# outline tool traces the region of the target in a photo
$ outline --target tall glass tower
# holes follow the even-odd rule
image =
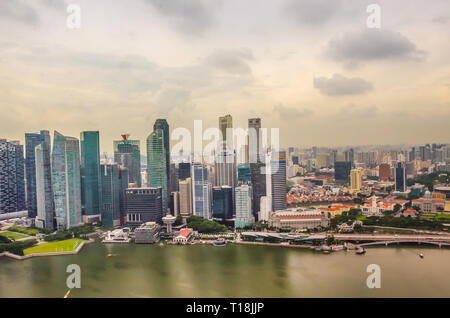
[[[149,187],[161,187],[162,191],[162,200],[163,214],[165,215],[167,211],[167,190],[168,182],[166,166],[166,154],[164,144],[164,131],[161,129],[157,129],[148,136],[147,141],[147,166],[149,182]]]
[[[40,133],[25,133],[25,158],[26,174],[27,202],[28,216],[31,218],[35,218],[37,215],[37,209],[36,176],[35,151],[36,147],[41,144],[45,141],[50,148],[50,136],[49,132],[45,130],[41,130]]]
[[[23,146],[17,141],[6,141],[6,139],[0,139],[0,213],[14,212],[19,211],[24,211],[26,207],[25,196],[24,167]]]
[[[43,229],[54,230],[54,203],[51,173],[51,166],[50,141],[48,137],[48,140],[45,140],[35,148],[35,164],[36,170],[35,174],[36,178],[36,203],[37,207],[36,226]]]
[[[128,169],[129,177],[129,183],[135,183],[139,188],[141,185],[141,169],[140,146],[140,140],[132,140],[128,139],[128,135],[122,135],[123,140],[118,141],[114,141],[113,145],[114,147],[114,161],[124,167]]]
[[[206,219],[211,219],[212,191],[212,186],[208,179],[208,170],[206,166],[199,163],[194,163],[191,167],[192,171],[191,175],[192,179],[193,214],[197,216],[200,216]]]
[[[84,209],[84,213],[87,217],[101,214],[101,198],[102,192],[100,170],[100,160],[99,137],[99,131],[85,131],[80,133],[81,155],[81,178],[82,200],[82,204]]]
[[[81,200],[80,154],[79,151],[79,143],[78,139],[71,137],[66,137],[56,131],[55,130],[54,135],[52,158],[52,178],[54,194],[55,213],[57,226],[57,229],[67,229],[71,227],[82,225]]]
[[[156,131],[157,129],[161,129],[162,130],[164,134],[163,141],[165,153],[166,171],[168,185],[170,185],[170,141],[169,130],[169,126],[166,120],[167,119],[157,119],[154,124],[153,130]]]

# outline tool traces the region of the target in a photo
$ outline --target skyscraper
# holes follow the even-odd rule
[[[166,155],[164,145],[164,133],[162,129],[157,129],[148,136],[147,141],[147,167],[149,182],[149,187],[160,187],[162,192],[162,207],[164,215],[166,214],[167,210],[167,185]]]
[[[220,219],[231,219],[233,216],[233,197],[232,193],[233,189],[229,186],[217,186],[212,188],[212,194],[213,198],[212,205],[212,213],[213,218]]]
[[[252,212],[252,198],[253,196],[252,191],[252,187],[249,185],[241,185],[235,188],[235,199],[236,205],[235,209],[236,211],[235,228],[244,228],[253,224],[254,224],[255,220],[254,216]]]
[[[55,228],[54,221],[55,221],[54,214],[54,202],[52,182],[50,140],[47,138],[39,144],[35,149],[35,162],[36,192],[37,214],[35,222],[36,226],[43,229],[52,230]]]
[[[121,136],[123,139],[119,141],[114,141],[113,145],[114,147],[114,161],[124,167],[128,169],[129,178],[129,182],[136,184],[137,188],[141,186],[141,169],[140,146],[140,140],[129,140],[127,135],[125,134]]]
[[[182,179],[179,183],[180,209],[180,215],[185,218],[191,215],[192,215],[192,187],[191,178],[187,178],[183,180]]]
[[[232,128],[232,116],[230,115],[224,115],[226,116],[219,117],[219,128],[221,132],[223,140],[222,146],[224,150],[226,150],[228,145],[227,143],[230,143],[232,145],[233,140],[227,140],[227,128]],[[227,149],[230,150],[232,149]]]
[[[349,178],[351,167],[351,163],[347,161],[337,161],[334,168],[335,170],[335,182],[341,184],[345,183],[349,183]]]
[[[191,177],[191,164],[188,162],[180,162],[178,166],[178,177],[180,181],[185,179]]]
[[[251,175],[250,164],[248,163],[243,163],[245,164],[240,164],[238,167],[238,183],[251,183]]]
[[[208,170],[206,166],[198,163],[193,163],[191,169],[192,167],[191,177],[192,175],[192,186],[193,208],[193,214],[207,219],[211,219],[211,208],[212,190],[212,186],[210,182],[208,182]]]
[[[35,150],[35,147],[39,145],[45,140],[50,146],[50,135],[48,131],[42,130],[39,134],[33,133],[25,133],[25,155],[26,177],[27,199],[27,205],[28,215],[31,219],[37,217],[36,180]]]
[[[395,191],[401,192],[405,192],[406,190],[406,172],[403,163],[398,163],[396,168],[395,169]]]
[[[148,222],[155,222],[162,225],[163,210],[162,209],[162,201],[161,188],[147,187],[149,188],[130,188],[125,191],[125,199],[126,225],[134,228],[142,224]]]
[[[122,181],[122,177],[128,178],[127,173],[123,174],[123,171],[118,164],[102,164],[100,167],[101,175],[102,193],[101,216],[102,224],[108,227],[112,227],[120,225],[121,217],[121,206],[123,206],[123,193],[126,189]]]
[[[216,156],[215,165],[215,186],[222,186],[226,185],[234,188],[236,184],[236,172],[235,157],[234,153],[227,151],[222,151],[221,152],[219,148],[219,152]]]
[[[258,212],[260,211],[261,205],[260,207],[261,198],[266,195],[266,175],[260,171],[265,169],[265,162],[260,162],[258,163],[250,163],[251,178],[251,182],[253,187],[253,210],[256,218]],[[261,160],[265,160],[265,158],[261,158]]]
[[[286,196],[287,192],[286,183],[286,151],[281,151],[277,154],[272,152],[271,170],[272,180],[271,178],[272,186],[272,210],[275,211],[286,209]]]
[[[100,171],[100,160],[99,131],[85,131],[80,133],[81,155],[81,178],[82,200],[82,205],[84,212],[83,218],[85,223],[89,223],[94,219],[98,219],[101,214],[102,186]]]
[[[168,187],[171,183],[170,182],[171,175],[170,174],[170,141],[169,130],[169,126],[166,120],[167,119],[157,119],[154,124],[153,130],[156,131],[157,129],[161,129],[162,130],[164,134],[163,138],[164,140],[163,145],[164,143],[164,148],[166,160],[165,159],[166,165],[166,171],[167,181]],[[171,191],[175,191],[175,189],[170,189]]]
[[[390,179],[391,173],[391,168],[389,164],[386,164],[384,163],[379,165],[379,180],[383,181],[387,181]]]
[[[352,169],[350,173],[350,189],[352,193],[357,193],[361,190],[362,184],[362,170],[360,169]]]
[[[71,227],[82,225],[81,198],[80,154],[79,151],[79,143],[78,139],[71,137],[66,137],[56,131],[55,130],[54,135],[52,158],[52,183],[54,194],[55,213],[57,228],[59,230],[67,229]]]
[[[6,142],[6,139],[0,139],[0,213],[6,213],[10,212],[23,211],[26,209],[25,194],[24,169],[24,165],[23,146],[17,141]]]
[[[255,129],[256,139],[257,140],[251,140],[250,136],[250,132],[249,134],[247,152],[248,150],[248,154],[247,157],[250,163],[256,163],[261,160],[260,155],[260,147],[261,147],[260,143],[261,143],[260,139],[261,119],[259,118],[252,118],[248,119],[248,128],[251,129]]]

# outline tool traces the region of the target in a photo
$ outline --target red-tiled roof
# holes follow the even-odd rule
[[[181,237],[179,236],[187,238],[191,232],[191,229],[184,229],[180,231],[177,237]]]

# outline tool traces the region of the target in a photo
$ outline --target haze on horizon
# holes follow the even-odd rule
[[[112,141],[120,139],[120,133],[129,133],[131,139],[140,139],[142,148],[156,118],[166,118],[171,128],[182,127],[192,129],[194,119],[203,119],[203,127],[217,127],[219,115],[232,114],[234,127],[247,127],[247,118],[262,117],[263,128],[279,127],[281,146],[340,146],[344,145],[450,143],[450,2],[446,0],[421,1],[417,0],[380,1],[370,0],[244,0],[137,0],[133,1],[43,0],[10,0],[0,2],[0,137],[24,142],[24,132],[35,132],[44,129],[79,138],[81,130],[100,130],[102,151],[112,152]],[[69,29],[66,25],[68,3],[77,3],[81,8],[81,29]],[[381,29],[367,29],[367,5],[377,2],[381,8]]]

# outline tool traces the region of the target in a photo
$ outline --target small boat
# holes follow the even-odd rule
[[[163,242],[160,242],[159,246],[163,246],[164,245]]]
[[[423,259],[424,257],[425,256],[421,253],[420,252],[419,257]]]
[[[330,251],[326,250],[325,251],[324,249],[323,254],[330,254]]]
[[[366,253],[366,250],[362,247],[361,247],[356,250],[356,254],[362,254]]]
[[[218,239],[214,241],[213,240],[213,245],[216,246],[222,246],[226,245],[226,241],[223,239]]]

